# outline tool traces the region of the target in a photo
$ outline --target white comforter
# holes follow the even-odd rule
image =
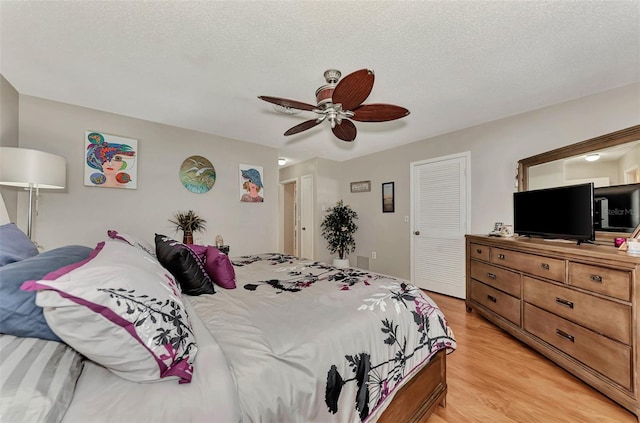
[[[244,422],[358,422],[367,419],[372,412],[377,416],[387,405],[393,391],[411,371],[422,364],[440,349],[446,348],[451,352],[455,347],[455,341],[443,315],[430,298],[417,288],[401,280],[356,269],[338,269],[318,263],[275,254],[238,258],[233,261],[239,286],[234,290],[218,290],[216,294],[191,297],[192,306],[223,350],[235,380]]]
[[[430,298],[417,288],[404,281],[356,269],[340,270],[323,264],[275,254],[234,259],[238,287],[232,291],[217,287],[215,294],[188,298],[185,302],[198,344],[191,384],[164,382],[144,384],[132,383],[87,360],[63,423],[210,422],[214,423],[259,422],[349,422],[374,421],[386,407],[400,385],[441,348],[451,352],[457,345],[443,315]]]

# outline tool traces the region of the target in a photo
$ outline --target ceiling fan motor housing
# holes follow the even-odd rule
[[[329,69],[324,72],[324,76],[327,83],[317,89],[315,94],[316,96],[317,104],[321,109],[326,104],[332,102],[332,98],[333,92],[341,76],[341,72],[337,70],[333,69]]]

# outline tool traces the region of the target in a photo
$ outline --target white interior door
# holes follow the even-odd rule
[[[465,235],[470,224],[469,209],[470,196],[469,192],[470,176],[468,171],[470,156],[468,152],[455,155],[411,163],[411,212],[412,216],[411,275],[414,284],[424,289],[459,298],[465,298]]]
[[[300,203],[300,238],[301,240],[300,257],[310,259],[314,259],[313,242],[314,237],[313,210],[313,175],[305,175],[301,177]]]
[[[284,254],[297,256],[298,247],[297,246],[297,203],[297,178],[280,182],[280,196],[281,200],[280,205],[281,243],[281,250]]]

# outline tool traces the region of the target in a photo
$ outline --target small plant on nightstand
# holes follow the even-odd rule
[[[189,211],[175,213],[172,219],[169,219],[169,222],[175,225],[177,230],[183,230],[183,244],[193,244],[193,232],[203,232],[206,228],[206,220],[200,217],[192,210],[187,210]]]

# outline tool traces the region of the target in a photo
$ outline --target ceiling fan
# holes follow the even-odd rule
[[[312,128],[326,120],[330,123],[333,132],[336,137],[344,141],[351,142],[356,138],[357,130],[354,124],[351,120],[367,122],[380,122],[389,121],[405,117],[411,112],[405,108],[390,104],[362,104],[370,94],[374,83],[374,71],[369,69],[361,69],[346,76],[340,81],[341,71],[330,69],[323,73],[327,83],[316,90],[316,96],[317,106],[293,100],[278,97],[262,96],[257,97],[287,110],[296,109],[318,113],[318,117],[301,123],[291,128],[284,133],[285,136],[293,135]]]

